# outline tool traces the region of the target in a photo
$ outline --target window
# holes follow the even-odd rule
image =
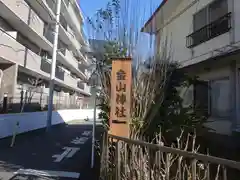
[[[225,79],[215,80],[211,81],[210,85],[211,87],[210,91],[211,103],[211,115],[214,117],[226,117],[230,116],[230,82],[229,78],[223,78]]]
[[[227,0],[216,0],[195,14],[193,16],[193,32],[191,35],[187,36],[187,47],[192,47],[202,43],[222,34],[228,32],[231,27],[231,13],[228,13],[228,9]]]
[[[193,16],[193,27],[194,31],[196,31],[213,22],[217,20],[221,17],[228,13],[228,9],[227,0],[215,0],[215,1],[198,12]]]
[[[228,13],[228,7],[227,0],[217,0],[215,1],[209,5],[209,23],[210,23],[217,20],[218,18],[223,16]]]
[[[201,10],[193,16],[193,27],[194,31],[196,31],[202,28],[208,24],[207,16],[207,12],[208,8],[205,8]]]

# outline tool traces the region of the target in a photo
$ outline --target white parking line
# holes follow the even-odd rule
[[[55,158],[57,159],[53,162],[59,162],[63,160],[65,156],[69,155],[68,154],[71,150],[71,148],[67,147],[62,148],[66,150],[61,154],[57,154],[52,156],[54,158]]]
[[[31,175],[38,176],[52,177],[56,177],[73,178],[78,178],[80,177],[80,173],[73,172],[59,171],[42,170],[26,169],[19,169],[18,171],[13,174]]]
[[[80,148],[73,148],[72,146],[70,153],[65,157],[70,158],[76,153],[76,152],[80,150]]]

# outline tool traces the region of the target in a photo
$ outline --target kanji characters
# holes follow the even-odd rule
[[[117,80],[126,80],[126,75],[125,70],[124,72],[121,68],[117,73]]]
[[[121,82],[120,81],[116,87],[116,91],[118,92],[122,92],[120,91],[126,92],[126,84]]]
[[[119,107],[117,106],[115,111],[115,115],[120,118],[125,117],[126,117],[126,113],[125,115],[126,111],[126,108],[125,110],[124,106]]]
[[[119,104],[124,105],[126,101],[126,94],[120,93],[122,94],[116,94],[116,100],[117,104]]]

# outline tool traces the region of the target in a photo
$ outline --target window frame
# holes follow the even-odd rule
[[[210,18],[210,9],[211,5],[217,2],[217,1],[221,2],[219,1],[225,1],[227,5],[227,10],[228,8],[228,0],[215,0],[213,1],[208,4],[204,6],[199,10],[195,13],[193,15],[192,24],[193,32],[195,32],[208,25],[213,22],[215,21],[211,21]],[[195,18],[194,17],[200,12],[204,9],[208,9],[206,11],[206,15],[207,21],[206,21],[207,23],[203,26],[201,28],[195,29],[194,24],[196,23],[194,22]],[[226,12],[229,13],[229,11]]]
[[[209,79],[208,81],[209,83],[209,88],[208,92],[209,96],[209,111],[210,117],[222,119],[220,118],[229,118],[231,115],[231,111],[232,107],[231,102],[231,94],[230,96],[231,90],[231,80],[230,76],[224,76],[222,77]],[[212,83],[216,81],[220,81],[222,80],[228,80],[229,82],[229,95],[228,99],[229,103],[229,114],[226,116],[216,115],[218,116],[214,115],[213,117],[212,106],[213,105],[212,98]]]

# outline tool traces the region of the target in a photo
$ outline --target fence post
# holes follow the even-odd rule
[[[178,158],[178,179],[181,180],[182,178],[182,169],[181,165],[182,159],[184,157],[181,156],[179,157]]]
[[[165,171],[166,175],[165,173],[165,179],[168,180],[170,179],[170,154],[168,153],[166,153],[166,158],[165,167]]]
[[[117,141],[116,146],[116,165],[115,169],[116,171],[115,170],[116,174],[116,180],[121,180],[121,142],[119,141]]]
[[[103,174],[103,177],[107,177],[108,173],[108,159],[109,161],[108,154],[109,156],[108,152],[109,153],[108,149],[109,151],[108,135],[106,131],[103,136],[103,141],[101,147],[102,151],[101,156],[101,174]]]
[[[3,113],[7,113],[8,109],[8,94],[6,93],[4,93],[3,104]]]
[[[223,180],[227,180],[227,170],[225,166],[223,166]]]
[[[197,161],[198,160],[194,159],[192,161],[192,180],[196,180],[196,167]]]

